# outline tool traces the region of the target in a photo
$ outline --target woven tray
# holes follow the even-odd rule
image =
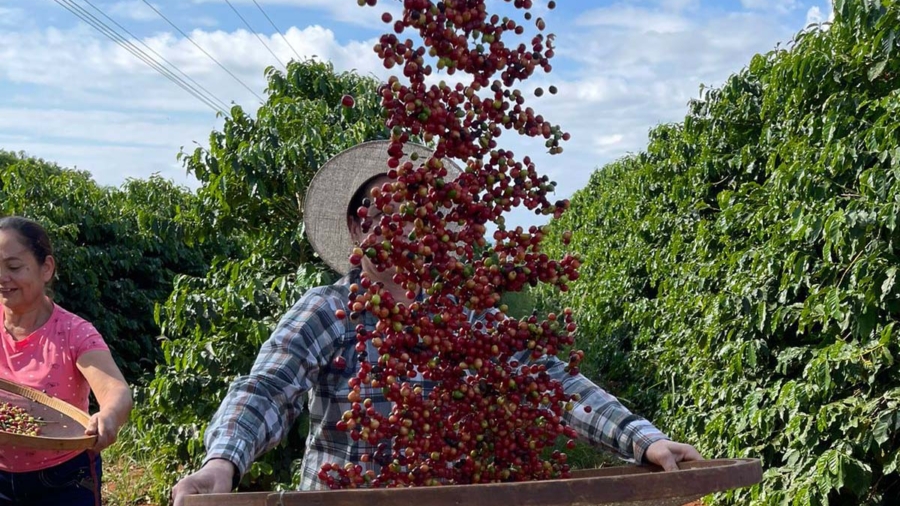
[[[663,472],[658,468],[631,466],[623,466],[573,472],[570,479],[509,483],[385,489],[367,489],[276,493],[272,492],[198,495],[186,497],[185,506],[394,506],[402,505],[459,506],[680,506],[712,493],[754,485],[763,479],[760,461],[752,459],[719,459],[684,463],[680,464],[680,471]]]
[[[0,378],[0,402],[7,402],[23,408],[33,417],[39,417],[45,421],[38,436],[29,436],[0,431],[0,446],[47,450],[70,451],[91,449],[96,441],[96,436],[85,436],[84,431],[90,419],[88,414],[65,402],[47,395],[39,391]]]

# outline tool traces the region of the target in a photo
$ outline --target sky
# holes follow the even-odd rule
[[[210,105],[195,98],[67,10],[80,8],[101,20],[158,60],[143,43],[225,104],[237,104],[254,114],[265,94],[265,69],[299,56],[331,61],[337,71],[353,70],[385,80],[389,75],[371,49],[378,36],[388,28],[380,19],[384,10],[399,11],[398,0],[380,0],[376,7],[358,7],[356,0],[255,0],[154,0],[89,0],[0,0],[0,149],[18,151],[91,173],[99,184],[117,186],[128,178],[144,179],[155,173],[191,189],[199,184],[175,158],[180,150],[206,144],[211,132],[224,124]],[[800,29],[832,18],[831,0],[559,0],[556,9],[548,12],[545,0],[534,0],[550,31],[558,36],[551,74],[536,73],[522,88],[557,86],[558,94],[527,98],[530,106],[573,136],[560,155],[548,156],[541,140],[527,139],[507,131],[498,141],[499,146],[534,158],[538,171],[558,182],[555,198],[567,198],[586,185],[593,170],[646,146],[647,134],[655,125],[683,120],[689,100],[697,97],[701,86],[718,86],[749,63],[752,55],[785,46]],[[529,225],[543,222],[521,209],[506,217],[509,224]],[[514,13],[507,1],[487,0],[489,12]]]

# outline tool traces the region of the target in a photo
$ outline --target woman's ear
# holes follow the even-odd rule
[[[45,259],[44,263],[41,267],[42,278],[45,284],[49,284],[53,278],[55,271],[55,260],[52,255],[48,255]]]

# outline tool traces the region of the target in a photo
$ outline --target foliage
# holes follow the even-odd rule
[[[103,506],[128,506],[164,504],[152,502],[148,493],[153,485],[153,475],[148,472],[153,462],[159,458],[153,452],[141,451],[132,444],[140,438],[133,424],[126,424],[120,432],[116,444],[104,450],[102,454],[102,462],[103,470],[101,495]]]
[[[159,329],[153,318],[153,305],[169,296],[175,274],[199,274],[206,271],[211,253],[228,251],[216,240],[203,247],[192,244],[191,237],[192,224],[181,216],[181,210],[193,207],[195,199],[190,192],[158,177],[142,180],[129,180],[119,188],[103,187],[96,184],[87,172],[71,170],[21,154],[0,151],[0,215],[18,214],[35,219],[46,227],[53,243],[58,274],[53,285],[54,298],[60,305],[92,322],[108,343],[120,367],[130,382],[137,382],[162,359],[158,338]]]
[[[185,165],[200,180],[199,203],[190,212],[199,222],[195,238],[206,242],[224,234],[237,242],[239,250],[217,259],[206,275],[178,277],[169,299],[158,307],[156,316],[167,337],[163,343],[164,361],[148,388],[140,392],[139,410],[132,417],[141,435],[135,445],[160,456],[153,464],[156,485],[151,492],[155,499],[164,503],[175,480],[199,467],[205,452],[202,438],[205,429],[235,376],[248,372],[259,349],[285,311],[308,288],[332,282],[336,276],[315,257],[302,232],[302,200],[307,185],[320,166],[332,156],[360,142],[385,137],[376,95],[377,81],[350,73],[336,74],[330,64],[308,61],[291,63],[285,74],[268,68],[268,99],[253,119],[236,106],[221,132],[212,132],[209,146],[184,155]],[[257,460],[241,485],[244,490],[279,488],[292,484],[292,463],[302,455],[306,432],[302,422],[293,428],[284,444]],[[353,109],[340,106],[344,93],[357,97]]]
[[[583,256],[582,279],[566,294],[541,293],[541,304],[573,306],[595,371],[612,382],[631,384],[617,393],[633,398],[641,412],[652,415],[675,437],[696,443],[708,457],[752,457],[762,459],[766,475],[761,486],[720,495],[723,504],[857,505],[895,504],[900,491],[897,469],[900,464],[900,369],[894,359],[900,350],[900,286],[897,282],[900,200],[900,59],[896,55],[900,32],[900,3],[888,0],[835,1],[835,23],[802,31],[789,48],[755,56],[749,66],[717,89],[705,90],[681,123],[654,128],[646,151],[606,166],[573,198],[571,210],[552,227],[551,255],[561,252],[561,231],[573,230],[571,249]]]

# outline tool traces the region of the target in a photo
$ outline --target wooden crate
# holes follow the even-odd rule
[[[752,459],[718,459],[680,464],[680,471],[662,472],[657,468],[638,466],[625,466],[573,472],[569,479],[506,483],[382,489],[365,489],[268,493],[270,492],[200,495],[187,497],[186,506],[500,506],[681,506],[711,493],[749,486],[760,482],[763,476],[760,461]]]

